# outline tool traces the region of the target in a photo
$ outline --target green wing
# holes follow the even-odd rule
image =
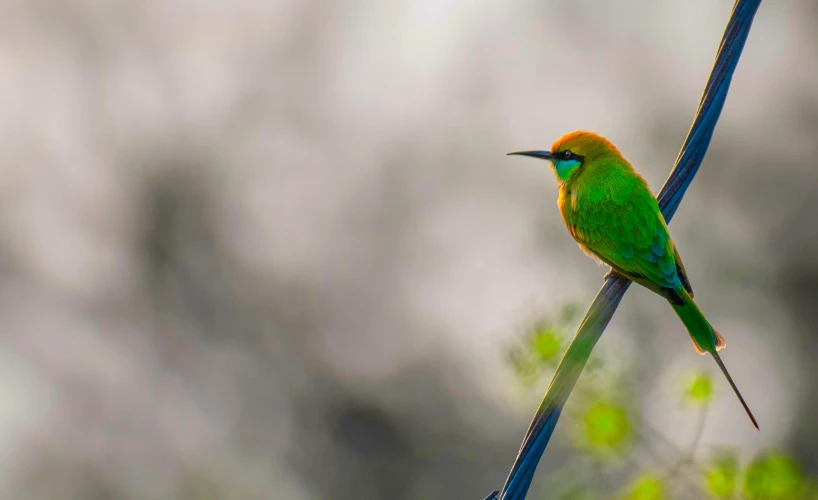
[[[580,245],[610,265],[618,272],[661,294],[668,289],[674,290],[688,279],[680,279],[677,268],[683,269],[665,223],[655,199],[641,178],[637,178],[628,186],[619,185],[617,191],[608,186],[587,186],[576,201],[569,217],[565,219],[572,234]]]

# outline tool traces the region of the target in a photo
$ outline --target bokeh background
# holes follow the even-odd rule
[[[562,133],[585,127],[608,136],[659,191],[689,127],[733,3],[729,0],[654,1],[278,0],[2,0],[0,9],[0,499],[356,499],[479,499],[502,485],[552,371],[606,272],[584,256],[561,225],[552,173],[543,162],[503,156],[511,150],[546,148]],[[649,292],[633,286],[603,337],[543,459],[530,498],[617,498],[637,488],[645,498],[798,498],[818,471],[818,58],[818,1],[778,0],[762,4],[706,160],[671,226],[701,307],[729,342],[724,359],[762,424],[755,432],[710,359],[697,356],[671,307]],[[773,470],[774,479],[746,479],[753,467]],[[775,485],[753,491],[753,480]]]

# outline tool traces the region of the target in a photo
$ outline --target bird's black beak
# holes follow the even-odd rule
[[[516,152],[508,153],[508,155],[520,155],[532,157],[545,160],[549,160],[553,158],[551,152],[547,151],[524,151],[522,152]]]

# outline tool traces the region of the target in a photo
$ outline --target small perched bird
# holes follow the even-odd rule
[[[611,266],[613,271],[649,289],[668,300],[687,329],[698,354],[710,353],[727,379],[755,427],[759,428],[756,420],[720,358],[718,351],[726,346],[724,339],[709,323],[693,300],[693,291],[683,264],[658,205],[646,182],[610,141],[594,132],[576,131],[565,135],[555,142],[550,151],[529,151],[508,153],[512,155],[524,155],[549,161],[559,186],[558,207],[568,230],[586,254]]]

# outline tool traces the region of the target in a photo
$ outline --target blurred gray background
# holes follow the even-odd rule
[[[529,320],[574,301],[585,309],[606,272],[583,255],[561,224],[553,176],[545,163],[503,156],[510,151],[547,148],[559,135],[582,127],[611,138],[658,192],[689,128],[732,5],[732,0],[653,1],[279,0],[2,0],[0,12],[0,499],[480,499],[502,484],[550,376],[525,389],[507,363],[506,349]],[[809,474],[818,474],[818,204],[818,1],[776,0],[761,5],[708,156],[670,228],[696,291],[697,302],[729,342],[723,357],[760,421],[762,432],[754,431],[722,378],[700,441],[733,447],[745,458],[766,449],[787,450]],[[691,370],[713,370],[712,359],[698,357],[673,310],[651,292],[632,287],[598,347],[622,367],[634,366],[640,416],[672,443],[689,443],[697,425],[679,397],[678,379]],[[541,475],[580,457],[570,442],[566,415],[543,459],[531,498],[558,498],[539,487]]]

